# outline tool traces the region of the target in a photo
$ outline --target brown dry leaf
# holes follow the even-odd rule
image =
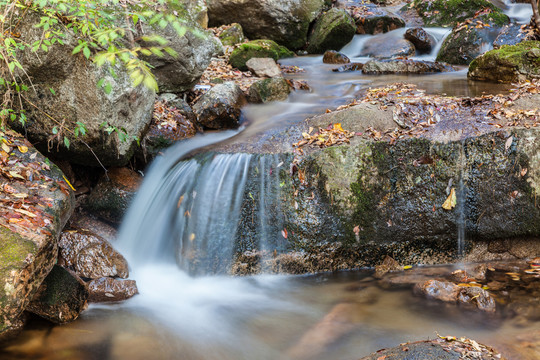
[[[520,173],[521,177],[523,177],[527,174],[528,170],[527,168],[523,168]]]
[[[508,150],[511,146],[513,142],[513,137],[511,134],[510,138],[509,136],[505,143],[505,150]]]

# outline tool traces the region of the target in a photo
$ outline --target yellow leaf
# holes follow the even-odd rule
[[[341,125],[341,123],[335,123],[333,126],[333,130],[335,131],[339,131],[343,132],[344,131]]]
[[[11,195],[15,196],[13,197],[19,198],[23,198],[23,199],[28,197],[28,194],[24,193],[16,193]]]
[[[19,151],[22,153],[26,153],[28,151],[28,147],[24,146],[18,146]]]
[[[407,265],[402,268],[405,270],[413,269],[411,268],[414,266],[411,265]]]
[[[444,210],[449,210],[453,209],[456,205],[457,204],[457,200],[455,190],[456,189],[452,188],[450,194],[442,206]]]
[[[65,181],[73,191],[77,191],[76,190],[71,184],[68,180],[65,175],[62,175],[64,180],[65,180]]]
[[[25,210],[19,209],[15,209],[15,211],[28,216],[32,218],[36,217],[37,215],[31,212]]]

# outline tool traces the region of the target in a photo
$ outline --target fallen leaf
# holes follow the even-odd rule
[[[457,200],[455,190],[453,187],[450,192],[450,194],[442,206],[444,210],[449,210],[453,209],[456,205],[457,204]]]
[[[288,235],[288,233],[286,229],[284,228],[281,232],[281,233],[283,237],[283,238],[287,239]]]
[[[21,153],[25,153],[28,152],[28,147],[24,146],[18,146],[18,148]]]
[[[508,137],[508,138],[505,143],[505,150],[508,150],[511,146],[513,142],[513,136],[512,136]]]

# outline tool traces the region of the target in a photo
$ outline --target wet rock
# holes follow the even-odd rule
[[[504,45],[515,45],[526,40],[526,35],[521,29],[521,25],[513,23],[503,26],[497,37],[493,43],[495,49],[502,47]]]
[[[0,185],[3,190],[1,199],[14,205],[0,207],[0,340],[8,337],[21,328],[21,315],[56,262],[58,247],[58,236],[73,211],[74,205],[74,196],[57,165],[46,165],[46,159],[21,136],[5,127],[2,131],[2,137],[8,141],[10,149],[9,159],[13,164],[3,162],[1,168],[3,175],[11,171],[26,180],[2,176]],[[37,171],[32,171],[33,182],[27,184],[28,174],[21,169],[32,169],[33,166]],[[24,205],[29,213],[25,214],[15,211],[18,205]],[[29,195],[24,200],[13,195],[23,193]],[[17,190],[13,194],[4,190]],[[30,186],[30,184],[39,184],[39,186]]]
[[[58,264],[72,270],[79,276],[84,278],[93,279],[104,277],[117,277],[126,278],[129,276],[128,265],[124,257],[113,248],[107,241],[100,237],[87,231],[80,230],[74,231],[66,231],[62,233],[59,243],[59,257]]]
[[[483,311],[490,313],[494,313],[496,310],[496,304],[494,298],[485,290],[479,287],[462,287],[457,297],[457,301],[462,304],[466,304],[471,305]]]
[[[446,37],[442,44],[436,59],[438,61],[444,62],[457,65],[468,65],[478,56],[485,52],[486,47],[498,33],[498,29],[493,22],[490,27],[483,27],[479,28],[472,26],[463,26],[457,27],[452,30],[451,34]]]
[[[243,43],[246,39],[244,35],[243,30],[241,25],[237,23],[232,23],[234,24],[221,26],[218,30],[220,32],[218,37],[224,46],[233,46],[237,44]]]
[[[381,7],[371,4],[364,4],[361,6],[349,9],[356,24],[356,34],[376,34],[385,33],[405,26],[405,22],[403,18]],[[346,6],[345,2],[344,6]]]
[[[86,284],[76,275],[60,266],[55,265],[42,284],[26,310],[55,323],[64,323],[72,321],[78,318],[79,314],[86,308],[89,294]]]
[[[269,77],[267,78],[280,77],[281,75],[281,70],[274,59],[270,58],[250,58],[246,63],[247,68],[258,77]]]
[[[318,16],[324,6],[324,0],[287,0],[283,1],[273,0],[256,0],[250,1],[224,0],[207,0],[210,26],[217,26],[235,23],[240,23],[246,36],[252,39],[270,39],[293,50],[301,49],[306,43],[310,23]]]
[[[428,33],[422,28],[416,27],[418,28],[411,28],[406,31],[404,35],[404,38],[410,41],[415,47],[418,53],[428,53],[432,50],[436,43],[436,41],[434,37]]]
[[[508,17],[498,8],[490,2],[486,0],[459,0],[455,1],[439,0],[415,0],[411,5],[423,19],[426,26],[452,27],[472,17],[477,13],[479,9],[490,9],[485,14],[478,17],[478,19],[484,22],[495,22],[496,25],[501,26],[509,22]]]
[[[428,298],[438,300],[445,302],[456,302],[459,294],[460,294],[461,288],[452,282],[435,280],[429,280],[422,284],[417,284],[414,289],[415,293],[424,295]]]
[[[127,163],[133,154],[137,146],[136,138],[141,138],[150,123],[155,92],[144,86],[133,87],[129,72],[120,65],[114,67],[115,77],[111,76],[109,66],[99,67],[83,58],[82,54],[73,56],[72,51],[78,44],[76,37],[69,30],[63,29],[65,45],[55,44],[49,47],[49,52],[42,52],[39,48],[36,54],[29,49],[16,56],[27,73],[20,79],[32,79],[32,90],[24,96],[29,102],[25,108],[27,120],[24,126],[18,122],[12,122],[17,131],[23,132],[33,143],[40,144],[40,150],[82,165],[100,165],[97,159],[106,166],[121,166]],[[44,29],[35,27],[40,21],[40,14],[29,11],[21,21],[18,30],[21,42],[31,44],[42,39]],[[83,143],[80,139],[64,134],[71,140],[69,148],[64,147],[62,135],[49,142],[54,127],[58,128],[58,122],[60,118],[63,126],[68,129],[78,129],[77,122],[85,124],[86,132]],[[107,134],[103,128],[102,124],[125,130],[125,141],[120,141],[115,133]],[[105,92],[103,88],[96,85],[100,79],[110,86],[110,92]],[[54,120],[44,115],[44,113],[51,114]]]
[[[152,72],[155,76],[160,92],[170,92],[177,93],[189,90],[196,84],[210,63],[212,56],[223,52],[221,43],[211,35],[210,31],[204,32],[197,24],[187,23],[188,29],[183,36],[179,36],[176,30],[170,25],[164,28],[155,25],[151,26],[147,25],[143,25],[143,30],[147,33],[155,33],[159,35],[168,42],[167,46],[171,47],[178,55],[174,56],[167,54],[161,57],[153,55],[145,58],[152,66]],[[142,46],[151,46],[154,44],[142,42]],[[195,29],[198,33],[193,33]]]
[[[100,217],[109,222],[118,224],[121,220],[127,209],[133,197],[139,186],[141,179],[141,175],[132,170],[127,168],[112,168],[104,175],[100,179],[97,184],[88,197],[85,207],[88,211]]]
[[[286,352],[291,357],[297,359],[310,359],[323,353],[330,346],[341,338],[349,333],[357,327],[362,320],[363,314],[359,305],[351,303],[342,303],[337,305],[319,322],[305,333],[297,344],[296,344]]]
[[[308,38],[307,52],[313,54],[319,54],[323,53],[327,50],[339,50],[344,46],[351,41],[356,31],[355,20],[343,9],[331,8],[330,10],[321,14],[316,21],[312,31]]]
[[[415,52],[415,47],[411,42],[405,39],[398,39],[390,42],[388,37],[383,36],[379,36],[367,40],[361,52],[360,56],[370,56],[376,58],[382,59],[400,57],[407,57],[413,55]]]
[[[271,58],[276,61],[282,58],[290,57],[294,56],[294,53],[270,40],[255,40],[240,45],[240,46],[234,49],[229,58],[229,61],[232,66],[243,71],[249,70],[246,64],[249,59],[254,58]]]
[[[89,298],[89,302],[113,302],[126,300],[139,293],[138,292],[135,280],[121,280],[108,277],[102,277],[104,278],[94,279],[88,283]]]
[[[397,59],[399,60],[371,60],[365,63],[362,69],[363,73],[368,74],[419,74],[434,73],[454,71],[457,70],[453,67],[443,63],[428,61]]]
[[[540,42],[534,41],[526,41],[516,45],[503,46],[499,49],[489,51],[474,60],[469,67],[468,76],[470,79],[477,80],[512,83],[540,77],[540,67],[537,61],[540,57],[535,51],[540,45]]]
[[[249,101],[252,103],[263,103],[273,101],[283,101],[287,99],[289,94],[291,90],[289,85],[285,79],[281,77],[260,80],[252,84],[249,90]]]
[[[382,263],[376,266],[375,269],[375,278],[379,278],[383,277],[386,273],[396,271],[401,271],[403,270],[403,266],[398,263],[397,261],[390,257],[391,256],[386,255]]]
[[[212,129],[225,129],[238,127],[238,123],[242,107],[247,103],[245,96],[240,87],[233,82],[226,82],[217,85],[211,89],[198,100],[193,107],[193,109],[198,118],[198,122],[205,127]]]
[[[364,64],[360,63],[350,63],[352,64],[347,64],[335,69],[332,69],[333,72],[345,72],[356,71],[360,71],[364,68],[363,67]]]
[[[187,101],[175,94],[171,93],[161,93],[156,100],[164,103],[168,106],[174,107],[179,113],[185,117],[190,120],[194,120],[196,117],[191,107]]]
[[[344,54],[336,51],[334,50],[329,50],[324,53],[323,58],[323,63],[328,64],[346,64],[350,63],[350,59]]]

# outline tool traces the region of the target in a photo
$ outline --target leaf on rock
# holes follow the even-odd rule
[[[456,205],[457,204],[457,200],[456,193],[454,188],[452,188],[450,192],[450,194],[442,206],[444,210],[449,210],[453,209]]]

